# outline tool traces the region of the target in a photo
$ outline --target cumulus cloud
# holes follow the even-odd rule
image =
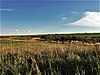
[[[70,23],[70,25],[78,25],[83,26],[96,27],[100,27],[100,12],[94,12],[88,11],[84,13],[84,17],[74,22]]]
[[[4,12],[8,11],[9,12],[14,10],[14,9],[2,8],[1,7],[0,11],[4,11]]]

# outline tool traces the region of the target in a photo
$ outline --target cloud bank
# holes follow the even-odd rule
[[[96,27],[100,27],[100,12],[94,12],[88,11],[84,13],[84,17],[79,20],[78,20],[74,22],[70,23],[70,25],[78,25],[83,26]]]

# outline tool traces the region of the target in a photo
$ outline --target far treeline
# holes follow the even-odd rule
[[[42,40],[47,41],[58,41],[63,42],[70,41],[68,42],[73,41],[79,41],[91,43],[100,43],[100,33],[78,33],[76,34],[54,34],[42,35],[40,36]]]

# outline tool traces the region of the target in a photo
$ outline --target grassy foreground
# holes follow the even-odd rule
[[[67,42],[66,44],[58,43],[52,43],[45,41],[38,41],[33,38],[27,38],[26,40],[26,37],[21,39],[17,38],[9,37],[11,38],[6,38],[2,37],[4,38],[0,38],[0,71],[0,75],[100,75],[100,46],[99,44],[95,44],[87,43],[85,44],[81,42]]]

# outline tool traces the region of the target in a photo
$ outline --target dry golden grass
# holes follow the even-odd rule
[[[52,43],[45,41],[41,41],[34,39],[26,40],[22,40],[11,38],[0,38],[0,72],[1,70],[0,75],[90,75],[99,75],[100,73],[100,53],[100,44],[85,43],[72,41],[73,42],[60,43],[62,42],[58,43],[56,42]]]
[[[52,50],[56,50],[67,51],[65,50],[72,51],[80,52],[84,51],[95,50],[95,49],[99,51],[100,47],[100,44],[97,45],[88,43],[85,44],[81,42],[68,42],[64,44],[60,43],[52,43],[45,41],[40,41],[36,39],[26,40],[17,40],[10,38],[5,38],[7,39],[4,38],[2,39],[0,39],[0,40],[4,40],[0,42],[0,53],[8,51],[10,52],[14,52],[18,51],[16,52],[21,51],[29,51],[37,53],[39,53],[45,50],[52,51]]]

